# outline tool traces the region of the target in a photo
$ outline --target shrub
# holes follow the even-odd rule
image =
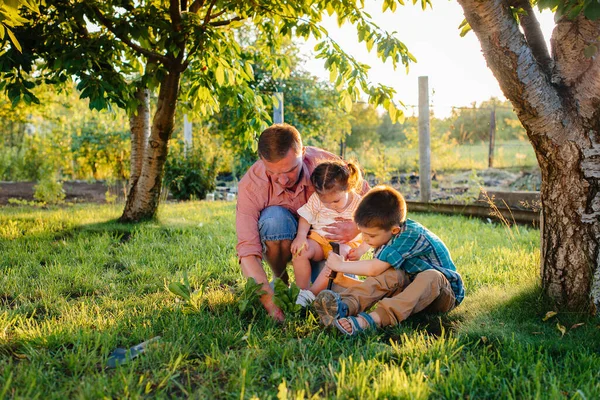
[[[34,198],[38,201],[49,204],[57,204],[62,203],[66,195],[62,183],[57,180],[54,176],[49,175],[42,178],[34,188]]]
[[[167,159],[165,167],[164,183],[175,199],[179,200],[202,199],[206,198],[206,194],[213,191],[216,186],[216,178],[218,171],[218,155],[213,156],[210,161],[206,158],[202,148],[196,147],[183,152],[183,146],[174,146]]]

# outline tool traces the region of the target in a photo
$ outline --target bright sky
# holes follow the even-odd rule
[[[505,99],[493,74],[487,66],[478,40],[472,30],[464,37],[460,37],[458,27],[464,18],[462,9],[456,1],[440,0],[433,1],[433,9],[422,10],[418,1],[415,7],[410,0],[403,6],[399,6],[394,14],[389,11],[382,13],[382,0],[366,0],[366,9],[381,28],[391,32],[396,31],[396,37],[404,43],[418,61],[411,64],[407,75],[403,66],[394,71],[390,62],[383,64],[376,56],[376,51],[368,52],[364,43],[358,43],[356,30],[348,24],[339,29],[334,18],[328,18],[324,23],[331,37],[358,60],[372,66],[369,77],[372,81],[394,87],[398,93],[396,99],[408,106],[418,105],[418,76],[429,76],[430,97],[435,115],[441,118],[449,115],[452,106],[470,106],[473,101],[479,103],[492,97]],[[323,68],[324,60],[307,57],[305,68],[313,74],[325,80],[329,80],[329,73]],[[537,15],[546,39],[548,42],[554,25],[552,12],[545,12]],[[302,53],[309,56],[316,43],[310,41],[302,46]],[[409,116],[413,114],[413,108],[408,107],[405,113]]]

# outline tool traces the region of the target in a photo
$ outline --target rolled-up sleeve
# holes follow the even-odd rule
[[[248,184],[240,182],[236,210],[236,220],[237,242],[236,249],[238,258],[254,255],[262,259],[262,247],[258,227],[258,222],[260,213],[264,206],[257,203],[258,199],[254,190],[252,190],[251,184]]]

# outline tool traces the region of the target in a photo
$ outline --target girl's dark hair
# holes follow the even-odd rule
[[[311,175],[311,181],[317,193],[324,193],[332,190],[347,191],[356,191],[361,189],[363,183],[361,169],[355,161],[344,162],[340,159],[335,161],[328,161],[321,163],[316,167]]]
[[[379,228],[385,230],[389,230],[396,226],[402,226],[406,220],[407,209],[405,200],[401,193],[390,187],[385,185],[379,185],[372,189],[363,197],[354,214],[354,220],[357,225],[369,228]]]

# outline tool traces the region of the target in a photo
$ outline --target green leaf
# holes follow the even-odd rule
[[[168,286],[168,290],[172,293],[184,299],[185,300],[190,301],[190,293],[189,291],[182,283],[178,282],[171,282]]]
[[[591,1],[587,6],[584,11],[584,16],[588,19],[594,21],[600,18],[600,3],[597,1]]]
[[[592,44],[584,48],[584,55],[586,58],[590,58],[594,57],[597,53],[598,52],[598,48],[596,44]]]
[[[6,28],[6,32],[10,38],[11,41],[17,50],[21,53],[22,53],[22,49],[20,44],[16,38],[11,30],[7,27]]]
[[[467,24],[463,26],[459,34],[462,37],[464,37],[466,34],[472,30],[471,26],[467,23]]]
[[[223,86],[223,85],[225,82],[225,77],[224,68],[220,65],[219,65],[216,70],[215,73],[215,77],[219,86]]]

